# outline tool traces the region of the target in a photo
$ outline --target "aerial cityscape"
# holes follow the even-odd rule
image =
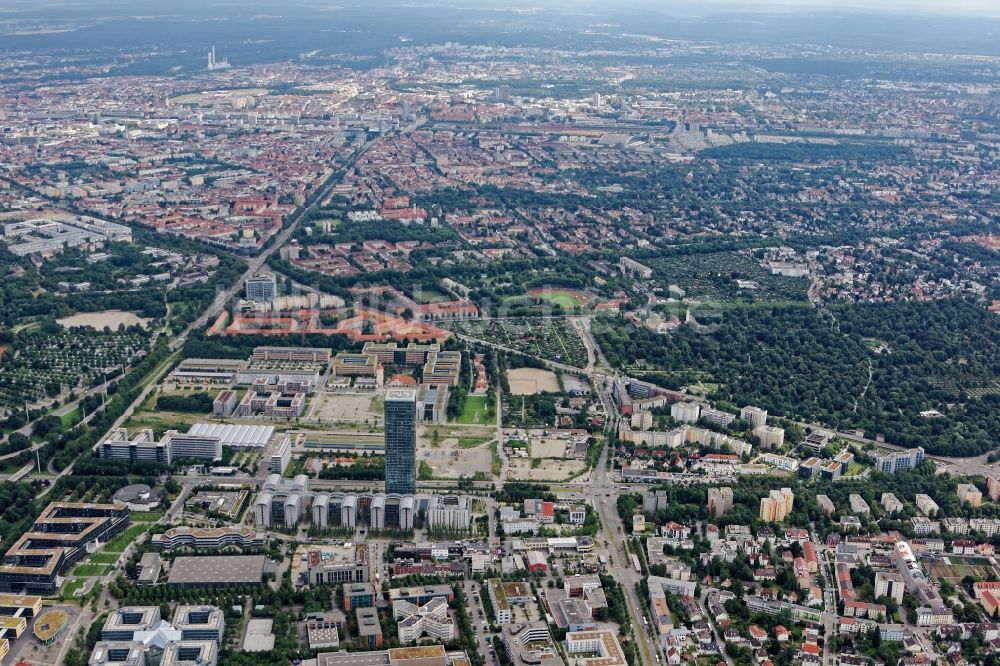
[[[1000,666],[1000,123],[1000,7],[988,0],[938,1],[528,0],[397,3],[390,0],[0,1],[0,665],[63,666]]]

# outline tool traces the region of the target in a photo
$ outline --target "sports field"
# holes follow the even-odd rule
[[[558,305],[564,309],[577,309],[581,308],[588,302],[589,298],[581,292],[575,290],[565,289],[534,289],[527,292],[527,295],[533,299],[549,302],[554,305]]]

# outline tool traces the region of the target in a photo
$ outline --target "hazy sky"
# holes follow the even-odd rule
[[[731,0],[723,0],[726,4],[741,5],[751,9],[755,3],[758,6],[769,4],[793,7],[832,7],[836,8],[851,7],[874,9],[883,9],[907,11],[916,9],[927,10],[949,13],[957,10],[994,15],[1000,15],[1000,0],[764,0],[759,3],[732,2]]]

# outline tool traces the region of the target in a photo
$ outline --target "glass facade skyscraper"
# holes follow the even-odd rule
[[[387,393],[384,404],[385,428],[385,493],[415,494],[416,468],[416,391],[412,389],[390,389]]]

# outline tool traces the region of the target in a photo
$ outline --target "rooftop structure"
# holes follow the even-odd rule
[[[170,570],[167,583],[171,585],[193,587],[204,585],[226,585],[259,584],[263,577],[265,559],[263,555],[230,556],[180,557],[175,558]]]
[[[53,594],[58,586],[58,577],[86,555],[89,544],[104,544],[126,530],[130,522],[130,510],[125,506],[113,504],[90,504],[53,502],[46,507],[30,529],[10,546],[0,565],[0,592],[36,592],[42,594]]]

